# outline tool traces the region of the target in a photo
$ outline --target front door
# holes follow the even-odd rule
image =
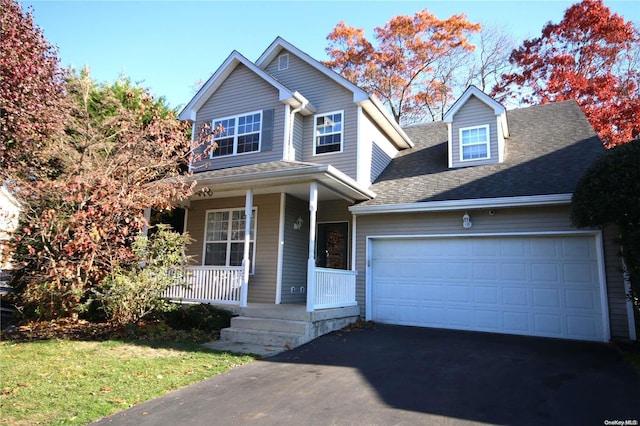
[[[348,222],[339,222],[337,223],[322,223],[318,224],[316,265],[320,267],[336,269],[348,269]]]

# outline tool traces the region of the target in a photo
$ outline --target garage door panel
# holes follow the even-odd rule
[[[597,270],[591,264],[585,263],[573,263],[571,264],[565,264],[563,268],[564,281],[569,283],[570,282],[575,282],[581,284],[591,282],[597,275]]]
[[[562,333],[562,317],[560,314],[542,313],[533,313],[533,332],[539,335],[544,335],[554,337],[561,337]]]
[[[527,281],[529,276],[529,269],[526,264],[522,263],[504,263],[500,265],[501,269],[501,276],[503,280],[514,281]]]
[[[473,288],[474,292],[474,302],[477,304],[483,304],[496,305],[500,304],[499,289],[495,287],[483,286],[476,286]]]
[[[524,312],[510,312],[508,311],[503,313],[503,320],[504,318],[503,326],[506,333],[519,334],[530,334],[530,321],[529,314]]]
[[[536,308],[559,308],[562,306],[561,301],[560,288],[537,288],[533,290],[533,307]]]
[[[596,303],[596,299],[592,291],[588,290],[568,289],[566,292],[566,307],[572,309],[584,309],[590,311],[597,309]]]
[[[531,280],[536,281],[558,282],[560,277],[559,265],[558,265],[556,260],[554,263],[535,263],[531,264]]]
[[[604,334],[598,263],[594,236],[546,237],[490,237],[374,240],[372,247],[371,290],[372,320],[387,323],[498,332],[589,340],[603,340]],[[403,253],[412,257],[391,259],[393,254]]]
[[[503,304],[506,306],[529,306],[529,289],[526,288],[510,287],[508,288],[504,288],[502,292],[503,298]]]
[[[595,340],[601,333],[601,326],[598,321],[594,320],[594,318],[590,316],[584,316],[570,315],[567,319],[568,332],[572,334],[572,335],[581,336],[585,339],[590,340]]]
[[[493,281],[497,279],[499,275],[498,272],[499,265],[493,263],[477,262],[473,262],[473,279],[477,281],[478,280],[489,280]]]
[[[475,313],[475,324],[477,328],[482,330],[489,331],[498,331],[502,329],[503,325],[502,313],[497,311],[487,311],[477,310]]]
[[[529,257],[534,258],[550,258],[554,259],[559,257],[558,246],[558,242],[554,239],[550,239],[540,238],[533,240],[529,240]]]
[[[584,239],[566,239],[562,241],[562,257],[568,260],[571,259],[575,259],[580,260],[593,257],[595,254],[593,251],[593,244],[590,244],[588,240]]]

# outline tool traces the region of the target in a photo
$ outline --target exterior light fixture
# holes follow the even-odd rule
[[[297,231],[301,230],[303,224],[303,220],[301,216],[300,216],[295,220],[294,225],[294,230],[298,230]]]
[[[464,229],[468,229],[472,227],[472,224],[471,219],[468,213],[466,211],[462,219],[462,225]]]

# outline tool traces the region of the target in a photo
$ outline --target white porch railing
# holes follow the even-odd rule
[[[324,268],[315,268],[315,299],[313,305],[314,309],[322,309],[342,307],[353,306],[357,305],[356,298],[356,278],[357,272],[344,270]]]
[[[165,298],[194,302],[225,304],[232,304],[236,305],[240,304],[241,296],[241,290],[243,278],[243,270],[242,266],[234,267],[210,266],[190,266],[185,268],[185,285],[177,285],[170,288],[165,292]]]

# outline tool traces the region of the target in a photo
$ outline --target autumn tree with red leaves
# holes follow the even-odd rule
[[[34,23],[31,10],[25,13],[19,3],[13,0],[0,0],[0,180],[14,179],[21,175],[33,173],[46,167],[37,154],[63,126],[62,102],[63,98],[63,78],[59,68],[56,50],[47,42],[41,31]]]
[[[328,36],[329,44],[326,50],[330,60],[326,61],[326,65],[363,89],[377,96],[390,110],[396,121],[403,124],[423,119],[425,115],[433,119],[441,118],[453,96],[449,82],[458,67],[465,62],[466,55],[474,49],[467,38],[480,30],[480,25],[468,22],[464,14],[458,14],[442,21],[425,9],[412,16],[403,15],[393,17],[385,26],[375,28],[376,45],[372,44],[366,37],[363,29],[357,29],[340,22]]]
[[[142,208],[171,208],[171,202],[187,197],[191,188],[181,177],[182,168],[188,161],[190,146],[187,123],[178,121],[175,111],[168,109],[162,99],[155,99],[147,90],[124,79],[109,85],[97,85],[86,71],[68,73],[65,84],[68,104],[65,133],[51,142],[42,155],[55,165],[55,172],[43,178],[22,182],[14,189],[24,204],[21,224],[14,239],[17,249],[14,258],[18,266],[13,280],[25,306],[40,317],[54,317],[78,314],[92,294],[97,294],[106,277],[113,281],[113,273],[137,265],[139,260],[131,248],[136,237],[146,224]]]
[[[517,97],[522,103],[535,104],[575,99],[606,146],[610,147],[630,141],[640,135],[640,37],[638,29],[605,6],[602,0],[584,0],[567,8],[561,22],[557,24],[549,23],[543,28],[541,36],[524,42],[522,46],[511,53],[510,62],[517,67],[517,71],[503,76],[503,80],[494,89],[493,95]]]
[[[123,301],[132,300],[130,292],[146,293],[152,280],[137,280],[143,276],[156,276],[152,273],[140,274],[141,254],[134,250],[141,230],[148,225],[143,212],[145,208],[161,210],[170,208],[173,202],[187,197],[192,189],[184,177],[192,147],[189,124],[178,120],[176,111],[167,106],[162,98],[156,98],[146,89],[123,78],[111,84],[96,84],[87,71],[60,70],[55,52],[34,24],[31,12],[25,14],[15,0],[0,0],[1,35],[0,66],[0,176],[21,204],[20,224],[12,239],[14,267],[11,280],[24,313],[43,318],[79,315],[93,298],[102,297],[101,304],[113,307],[119,297]],[[131,291],[113,286],[124,281],[136,289]],[[154,295],[163,294],[156,285]]]

